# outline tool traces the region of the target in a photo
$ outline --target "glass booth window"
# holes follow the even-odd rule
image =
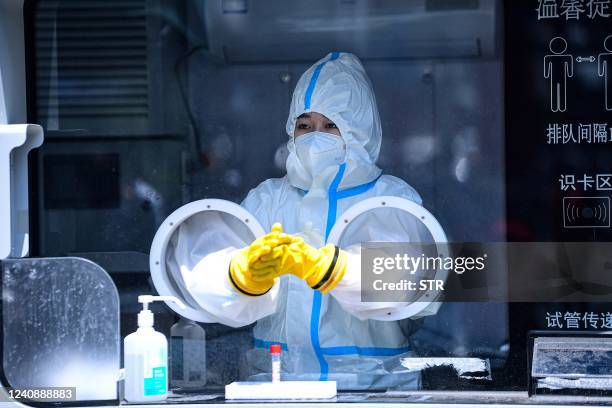
[[[120,292],[122,337],[136,330],[137,295],[156,292],[149,270],[149,254],[154,235],[166,217],[184,204],[212,197],[243,204],[267,232],[277,220],[288,234],[303,233],[306,221],[317,238],[304,238],[313,248],[326,244],[329,190],[335,174],[312,180],[337,158],[326,154],[324,166],[294,159],[336,149],[350,153],[337,191],[347,190],[352,195],[336,200],[336,217],[361,200],[379,195],[400,197],[424,206],[438,220],[448,238],[457,241],[501,241],[504,212],[501,5],[497,1],[439,2],[373,2],[123,1],[40,1],[33,7],[31,116],[45,128],[46,141],[37,155],[37,227],[34,246],[38,256],[80,256],[95,261],[110,273]],[[508,310],[504,304],[444,302],[431,311],[389,322],[367,319],[328,293],[313,297],[293,274],[277,296],[275,314],[261,303],[244,312],[245,306],[231,301],[217,310],[200,284],[184,281],[208,273],[195,267],[212,250],[198,240],[204,225],[216,225],[213,216],[177,228],[166,256],[174,290],[189,300],[191,308],[208,312],[211,322],[200,323],[206,332],[206,388],[214,389],[236,380],[266,378],[267,343],[283,343],[283,367],[288,378],[338,379],[339,389],[508,388],[522,385],[507,378],[508,356]],[[454,382],[444,384],[440,376],[410,372],[400,363],[401,357],[474,357],[490,364],[492,380],[473,379],[446,373]],[[391,219],[407,225],[417,224],[397,209],[397,215],[378,211],[359,216],[342,239],[355,235],[383,241]],[[154,304],[156,328],[168,336],[179,315],[166,306]],[[392,240],[434,239],[417,228],[413,234],[386,234]],[[314,347],[309,327],[319,301],[318,343]],[[234,250],[249,245],[251,240],[243,239],[233,245]],[[361,231],[358,224],[371,225],[374,231]],[[218,246],[223,232],[213,238]],[[311,140],[312,130],[322,139]]]
[[[171,374],[170,385],[176,389],[217,390],[235,380],[270,379],[268,346],[281,343],[285,379],[336,379],[340,390],[434,389],[499,390],[526,389],[525,347],[522,338],[512,343],[513,317],[508,303],[435,299],[409,313],[402,310],[413,298],[383,306],[361,302],[350,271],[363,241],[420,242],[425,257],[439,236],[450,242],[505,242],[506,194],[504,119],[504,8],[500,1],[280,1],[42,0],[31,3],[30,121],[44,126],[46,140],[35,156],[34,206],[36,213],[32,247],[37,257],[81,256],[99,264],[110,274],[120,293],[122,337],[136,330],[137,296],[158,292],[151,276],[149,257],[154,236],[169,215],[186,204],[205,199],[221,199],[240,204],[267,234],[278,221],[297,252],[275,258],[270,251],[257,279],[239,262],[247,262],[255,228],[225,212],[199,214],[171,232],[163,257],[169,285],[202,320],[195,323],[205,330],[205,355],[191,380]],[[171,340],[180,315],[164,304],[155,304],[155,327]],[[372,202],[341,231],[341,215],[364,200],[384,196],[413,202]],[[301,259],[283,276],[269,272],[292,256]],[[325,246],[336,233],[338,269],[328,268],[334,246]],[[327,271],[339,279],[323,282]]]

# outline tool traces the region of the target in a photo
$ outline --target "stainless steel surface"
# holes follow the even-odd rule
[[[226,402],[221,394],[217,394],[217,398],[197,401],[197,396],[188,397],[191,401],[184,398],[170,398],[165,404],[135,405],[129,407],[160,407],[180,404],[181,408],[195,407],[204,404],[208,407],[254,407],[272,403],[276,408],[289,407],[293,408],[302,407],[327,407],[350,406],[351,408],[383,406],[406,407],[455,407],[459,406],[463,408],[488,407],[524,407],[560,407],[608,406],[612,404],[612,399],[600,397],[541,397],[529,398],[526,392],[453,392],[435,391],[395,392],[391,391],[379,393],[341,393],[332,401],[259,401],[243,403]]]

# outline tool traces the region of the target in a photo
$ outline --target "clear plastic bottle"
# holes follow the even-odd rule
[[[206,334],[204,329],[197,323],[181,316],[180,320],[171,327],[170,352],[170,385],[171,389],[181,389],[190,390],[203,388],[206,383]]]
[[[274,344],[270,346],[270,350],[272,370],[271,369],[272,377],[272,383],[281,382],[281,344]]]
[[[138,299],[143,305],[143,309],[138,315],[138,330],[124,338],[124,351],[125,381],[124,385],[125,399],[133,403],[166,400],[168,385],[167,376],[168,360],[167,355],[168,347],[166,338],[162,333],[155,331],[153,327],[154,321],[153,313],[147,308],[149,303],[160,300],[172,300],[184,308],[183,303],[173,297],[142,295]]]

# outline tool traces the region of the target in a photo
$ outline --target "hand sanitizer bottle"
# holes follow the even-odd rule
[[[154,318],[152,313],[148,308],[149,303],[162,300],[172,301],[178,304],[181,308],[185,308],[184,304],[179,300],[171,296],[162,296],[140,295],[137,300],[143,304],[143,309],[138,315],[138,330],[124,338],[125,392],[125,399],[129,402],[145,402],[165,400],[167,398],[168,384],[167,374],[168,370],[168,346],[166,337],[153,329]]]

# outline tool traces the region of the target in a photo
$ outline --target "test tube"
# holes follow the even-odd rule
[[[281,382],[281,344],[272,344],[270,347],[270,351],[272,366],[272,383]]]

